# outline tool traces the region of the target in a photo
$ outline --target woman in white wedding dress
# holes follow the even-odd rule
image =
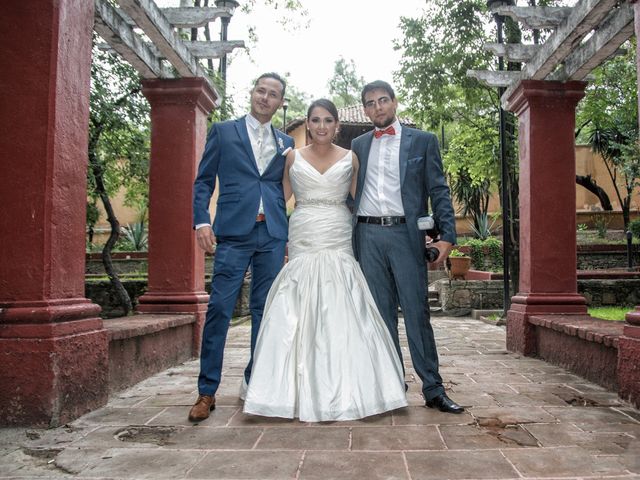
[[[321,98],[310,106],[307,116],[307,124],[313,144],[288,154],[283,181],[286,199],[294,192],[296,205],[289,224],[288,261],[274,282],[268,296],[255,348],[253,369],[244,404],[245,413],[313,421],[352,420],[407,406],[402,367],[392,340],[352,251],[352,216],[345,203],[348,194],[354,191],[358,160],[353,153],[332,143],[338,128],[338,114],[334,104]]]

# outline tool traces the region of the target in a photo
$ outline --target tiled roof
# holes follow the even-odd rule
[[[345,123],[354,123],[369,124],[371,123],[368,117],[365,115],[363,107],[360,105],[353,105],[351,106],[343,107],[338,109],[339,118],[341,122]]]
[[[350,125],[355,126],[374,127],[371,124],[371,120],[364,114],[364,110],[361,105],[353,105],[349,107],[343,107],[338,109],[338,117],[342,125],[346,126]],[[295,118],[287,123],[287,133],[288,133],[294,130],[304,123],[304,117],[299,118]],[[406,125],[410,127],[414,127],[417,125],[408,117],[398,117],[402,125]]]
[[[343,107],[338,109],[339,118],[342,123],[370,125],[372,123],[365,114],[362,105],[354,105],[352,106]],[[415,126],[413,120],[407,117],[399,117],[399,120],[402,125]]]
[[[343,107],[338,109],[339,119],[342,124],[360,125],[367,126],[372,125],[369,119],[365,114],[362,105],[352,105],[354,106]],[[287,132],[288,132],[296,128],[304,122],[304,118],[297,118],[287,122]],[[413,120],[407,117],[399,117],[400,123],[411,127],[415,127]]]

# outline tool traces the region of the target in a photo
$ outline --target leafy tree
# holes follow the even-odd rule
[[[635,188],[640,187],[640,156],[638,146],[638,119],[637,76],[635,54],[635,39],[626,44],[626,54],[610,60],[593,71],[594,79],[587,88],[586,94],[579,107],[577,123],[585,127],[579,134],[579,138],[586,138],[594,151],[599,153],[602,157],[622,210],[625,231],[629,226],[631,204]]]
[[[452,184],[452,195],[461,207],[461,214],[471,218],[474,231],[479,238],[485,237],[489,234],[488,211],[489,200],[491,195],[491,186],[499,183],[499,163],[495,160],[496,140],[485,133],[494,127],[489,118],[480,117],[473,126],[462,123],[455,123],[449,134],[451,139],[443,158],[446,170],[453,179]]]
[[[303,21],[308,15],[308,13],[300,0],[261,0],[261,3],[276,10],[283,10],[286,15],[282,15],[279,21],[282,26],[294,29],[298,28],[302,25],[301,20]],[[258,3],[258,0],[245,0],[241,7],[245,13],[249,13],[253,11]],[[249,32],[251,41],[256,41],[255,27]],[[290,15],[291,13],[295,13],[295,15]]]
[[[403,52],[400,68],[394,73],[401,100],[407,106],[411,116],[427,129],[449,131],[449,150],[444,154],[445,166],[450,174],[453,192],[458,191],[465,209],[470,212],[481,210],[486,193],[501,184],[499,146],[499,91],[479,84],[475,79],[467,77],[467,70],[496,70],[497,59],[482,46],[496,41],[496,25],[486,6],[486,0],[434,0],[427,3],[420,18],[401,18],[402,38],[396,42],[396,48]],[[507,198],[510,218],[506,228],[513,248],[509,259],[512,294],[518,289],[519,255],[519,222],[517,136],[516,122],[512,113],[506,112],[506,143],[507,183],[504,187],[508,193]],[[504,18],[504,38],[506,43],[518,43],[523,39],[537,43],[549,35],[550,31],[536,31],[522,34],[517,23],[508,18]],[[547,0],[529,0],[529,6],[548,6],[561,5],[566,2]],[[506,70],[520,70],[520,64],[507,63]],[[474,225],[478,227],[480,216],[474,216]]]
[[[366,83],[363,77],[357,74],[356,67],[353,59],[348,61],[341,57],[334,63],[334,74],[328,83],[329,91],[332,96],[331,100],[335,103],[338,108],[348,106],[360,104],[360,96],[362,89]]]
[[[399,92],[412,117],[427,128],[436,129],[442,124],[458,120],[474,121],[481,106],[497,106],[497,93],[491,89],[483,87],[466,75],[467,69],[489,69],[493,57],[481,47],[490,40],[486,32],[489,19],[486,10],[485,2],[481,0],[440,0],[427,3],[420,18],[401,18],[402,39],[395,46],[403,51],[400,68],[395,74],[396,82],[399,86]]]
[[[110,235],[102,251],[103,264],[123,308],[125,315],[132,310],[131,301],[113,268],[111,257],[111,252],[120,236],[120,225],[112,206],[110,199],[123,185],[126,190],[125,203],[141,210],[146,210],[148,194],[147,184],[149,153],[149,107],[141,92],[139,77],[133,68],[115,55],[101,51],[95,46],[93,52],[90,102],[88,191],[89,205],[88,212],[93,213],[91,219],[95,220],[95,205],[98,197],[103,204],[111,230]]]
[[[498,127],[499,91],[485,86],[467,76],[467,70],[495,70],[496,58],[484,50],[483,44],[495,41],[495,25],[484,0],[438,0],[427,3],[420,18],[401,18],[403,37],[395,46],[404,51],[399,70],[394,73],[401,100],[407,106],[411,116],[427,129],[449,131],[448,149],[444,156],[445,167],[450,174],[452,189],[463,206],[463,210],[472,216],[475,229],[479,230],[482,222],[486,225],[487,196],[501,184]],[[512,274],[511,290],[514,294],[518,285],[518,247],[519,240],[518,217],[518,169],[516,146],[516,125],[512,114],[506,113],[506,133],[507,185],[510,220],[503,228],[507,228],[512,248],[509,263]],[[507,18],[505,22],[505,36],[508,43],[518,43],[522,36],[517,24]],[[518,70],[519,64],[507,64],[507,69]]]
[[[307,109],[310,103],[310,95],[288,82],[286,92],[286,97],[288,101],[288,105],[286,115],[287,124],[294,119],[305,118],[306,116]],[[272,122],[275,128],[281,129],[283,119],[282,110],[280,114],[276,114],[272,119]]]
[[[308,13],[299,0],[264,0],[260,2],[256,0],[247,0],[242,2],[238,10],[246,14],[260,15],[257,9],[263,8],[283,11],[278,20],[284,29],[291,31],[298,29],[307,23]],[[214,109],[209,116],[209,124],[236,117],[236,111],[234,107],[234,102],[229,99],[226,94],[227,89],[219,71],[219,63],[213,59],[207,59],[205,69],[207,76],[215,86],[217,91],[221,93],[223,100],[219,108]],[[199,40],[212,41],[218,38],[212,39],[211,22],[202,27],[181,30],[180,34],[183,39],[192,41]],[[252,46],[258,43],[258,31],[256,25],[248,25],[246,33],[247,37],[245,40],[246,46],[244,54],[251,56]],[[180,0],[180,6],[185,7],[191,6],[196,7],[209,7],[215,4],[215,0]],[[227,69],[233,62],[234,54],[227,55]],[[222,22],[213,23],[214,28],[218,28]]]
[[[255,13],[256,9],[260,7],[271,8],[275,10],[279,10],[283,13],[278,17],[277,21],[285,31],[295,31],[308,25],[308,12],[304,7],[301,1],[297,0],[245,0],[240,7],[241,11],[246,14]],[[257,44],[259,40],[259,33],[256,25],[248,25],[246,42],[247,48],[246,52],[251,58],[251,46]]]

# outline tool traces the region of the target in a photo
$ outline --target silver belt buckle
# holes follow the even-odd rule
[[[393,218],[388,216],[384,216],[386,217],[381,217],[381,225],[384,226],[392,226],[393,224]]]

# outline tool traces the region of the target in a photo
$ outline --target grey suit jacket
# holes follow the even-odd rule
[[[418,229],[417,222],[418,217],[427,214],[427,199],[430,200],[433,212],[438,222],[441,233],[441,239],[456,244],[455,216],[448,186],[444,175],[437,137],[431,133],[403,126],[401,132],[401,140],[399,156],[401,195],[413,252],[419,262],[424,262],[425,240],[425,232]],[[360,163],[353,214],[354,232],[357,219],[357,213],[367,171],[368,158],[373,137],[373,130],[353,139],[352,149],[358,157]],[[354,233],[354,254],[358,257]]]

